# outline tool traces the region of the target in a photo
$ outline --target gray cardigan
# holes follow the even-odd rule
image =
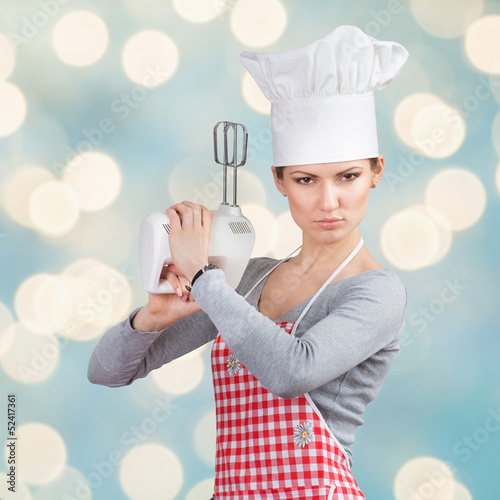
[[[367,405],[377,394],[399,348],[400,340],[404,332],[407,301],[406,287],[397,275],[387,268],[367,271],[329,284],[319,295],[300,322],[294,338],[257,310],[257,304],[267,277],[259,283],[245,301],[244,296],[258,280],[279,261],[268,257],[251,258],[236,291],[226,283],[223,269],[213,270],[201,275],[194,284],[191,293],[202,310],[181,319],[161,331],[143,332],[131,328],[131,320],[141,307],[134,309],[126,319],[106,331],[93,351],[88,368],[88,380],[93,383],[114,387],[129,385],[136,379],[144,377],[151,371],[213,340],[219,332],[233,353],[264,387],[279,397],[292,398],[308,393],[332,431],[344,448],[352,466],[352,455],[349,447],[354,441],[355,429],[364,422],[361,417]],[[296,321],[311,296],[275,321]]]

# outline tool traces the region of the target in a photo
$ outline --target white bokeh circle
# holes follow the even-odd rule
[[[450,156],[457,151],[462,144],[466,134],[466,126],[463,117],[459,114],[457,110],[443,103],[437,103],[426,106],[415,115],[412,125],[411,132],[412,139],[417,148],[426,156],[432,158],[444,158]]]
[[[29,276],[21,282],[15,294],[14,304],[15,310],[20,322],[27,328],[33,332],[38,334],[49,335],[55,331],[47,325],[43,323],[37,315],[38,310],[36,304],[37,297],[40,296],[40,291],[46,281],[51,279],[52,275],[45,273],[39,273]]]
[[[198,422],[195,427],[193,435],[193,443],[197,454],[205,464],[212,467],[215,466],[215,456],[216,434],[216,415],[213,409],[206,412]]]
[[[83,277],[76,277],[62,273],[58,279],[65,284],[68,290],[68,295],[71,300],[71,307],[68,311],[64,321],[60,327],[55,333],[75,341],[87,341],[97,338],[103,334],[109,323],[108,316],[104,316],[100,314],[105,307],[100,290],[104,290],[93,280],[87,279]]]
[[[63,328],[68,321],[71,313],[74,307],[73,299],[71,295],[71,291],[66,282],[58,276],[54,275],[50,275],[41,281],[33,297],[33,311],[37,323],[37,327],[45,330],[41,333],[56,333]],[[29,326],[33,329],[33,323]]]
[[[250,202],[251,203],[265,205],[267,199],[266,190],[261,178],[251,171],[243,170],[239,168],[237,174],[237,204]],[[232,168],[230,168],[227,176],[228,190],[228,203],[232,204],[233,200],[233,194],[232,190],[234,173]]]
[[[80,214],[78,197],[72,188],[65,183],[60,181],[49,181],[38,186],[32,193],[29,203],[29,213],[34,229],[49,237],[55,237],[62,236],[71,231],[76,224]]]
[[[60,347],[55,337],[48,335],[40,335],[31,331],[22,324],[18,322],[8,327],[7,332],[11,329],[13,330],[13,339],[5,353],[0,359],[0,363],[6,374],[14,380],[26,385],[39,383],[49,378],[57,367],[60,356]]]
[[[199,482],[194,485],[187,493],[184,500],[198,500],[202,498],[205,499],[209,499],[214,493],[214,478],[210,477]]]
[[[465,48],[467,56],[473,65],[481,71],[488,73],[496,74],[500,73],[500,52],[498,48],[500,45],[500,15],[490,15],[477,20],[468,27],[465,39]]]
[[[96,14],[89,11],[78,10],[67,13],[59,19],[54,28],[53,35],[53,46],[58,57],[65,63],[69,65],[78,67],[91,65],[100,59],[107,49],[109,37],[106,25],[102,19]]]
[[[482,14],[484,6],[484,0],[410,0],[410,5],[413,16],[420,27],[433,36],[441,38],[454,38],[463,35],[470,24]]]
[[[106,320],[108,325],[114,324],[126,315],[130,309],[132,301],[132,295],[130,283],[122,273],[113,267],[101,262],[97,265],[91,266],[82,273],[80,277],[93,282],[99,287],[99,291],[95,297],[99,307],[96,312],[96,319],[99,318]]]
[[[432,178],[427,187],[425,193],[425,202],[427,206],[435,209],[445,216],[449,224],[449,227],[454,231],[460,231],[470,227],[476,223],[482,215],[486,207],[486,191],[481,181],[472,171],[462,168],[448,168],[438,173]]]
[[[174,499],[182,487],[184,476],[182,465],[177,455],[168,448],[158,444],[144,444],[134,448],[125,455],[121,462],[119,477],[122,489],[130,500],[170,500]]]
[[[278,259],[283,259],[302,245],[302,231],[293,219],[289,210],[278,216],[276,220],[276,224],[277,236],[272,251],[273,256]]]
[[[18,438],[19,456],[22,457],[22,467],[18,468],[19,479],[24,482],[36,485],[40,485],[48,483],[54,480],[62,473],[66,463],[67,452],[65,443],[60,434],[52,427],[43,423],[37,422],[29,422],[18,427],[17,432]]]
[[[12,314],[9,308],[2,302],[0,302],[0,359],[8,349],[12,343],[14,336],[14,331],[11,327],[14,323],[14,319]]]
[[[246,103],[250,106],[250,108],[262,114],[270,115],[271,107],[271,103],[265,96],[253,77],[247,72],[243,75],[242,86],[242,94]]]
[[[27,105],[24,95],[17,86],[9,82],[0,81],[0,137],[4,137],[16,132],[23,123],[25,119],[27,111]]]
[[[66,333],[60,332],[61,334],[78,341],[86,341],[96,338],[105,331],[107,327],[117,323],[129,312],[132,302],[132,292],[130,284],[124,275],[116,269],[96,259],[85,258],[73,262],[63,270],[63,274],[69,278],[68,285],[71,290],[75,307],[70,316],[68,322],[71,326]]]
[[[133,35],[127,42],[123,50],[122,57],[122,62],[124,70],[130,80],[147,88],[153,88],[163,84],[171,78],[177,69],[179,61],[179,52],[176,43],[166,34],[160,31],[154,30],[146,30]]]
[[[382,251],[389,262],[400,269],[413,270],[429,266],[435,263],[444,257],[451,245],[451,231],[444,216],[437,211],[422,205],[415,205],[394,214],[385,222],[381,230],[380,243]]]
[[[48,334],[57,333],[67,322],[74,307],[74,302],[71,294],[71,290],[63,276],[55,275],[43,275],[38,274],[33,276],[33,280],[27,279],[20,286],[16,295],[16,307],[19,317],[29,328],[38,333]],[[32,316],[32,321],[26,318]],[[43,279],[39,279],[42,275]]]
[[[445,215],[437,209],[427,204],[421,204],[419,205],[413,205],[407,208],[407,209],[430,219],[437,229],[437,243],[432,258],[427,265],[430,265],[438,262],[446,256],[451,247],[453,236],[453,231],[448,219]]]
[[[230,23],[231,30],[234,36],[242,43],[251,47],[264,47],[275,43],[282,35],[286,27],[288,19],[286,10],[283,4],[280,0],[239,0],[235,5],[231,14]]]
[[[199,385],[203,378],[204,370],[204,362],[198,351],[192,351],[172,361],[153,371],[152,377],[156,384],[164,391],[171,394],[184,394],[194,389]]]
[[[63,181],[74,191],[78,198],[80,209],[89,212],[101,210],[111,205],[118,195],[120,191],[122,183],[122,177],[120,169],[116,162],[113,158],[106,154],[98,152],[90,152],[77,156],[65,169],[63,173]]]
[[[40,185],[50,181],[56,181],[56,177],[47,169],[35,165],[31,165],[18,168],[8,174],[0,186],[0,200],[5,211],[15,222],[27,227],[32,227],[32,222],[29,210],[29,204],[32,194]]]
[[[245,204],[241,206],[242,212],[251,223],[254,228],[256,237],[254,247],[250,258],[256,257],[265,256],[272,251],[276,244],[278,236],[278,230],[276,218],[272,212],[264,206],[256,204]]]
[[[467,488],[462,484],[456,481],[455,482],[455,491],[452,500],[474,500],[471,494]]]
[[[411,492],[427,500],[453,500],[456,485],[452,471],[446,463],[433,457],[417,457],[407,462],[399,469],[394,482],[394,492],[396,500],[408,500]]]
[[[412,148],[417,148],[412,135],[412,128],[415,117],[423,108],[430,105],[443,103],[443,101],[436,96],[432,94],[424,92],[419,92],[408,96],[397,105],[394,115],[394,127],[399,138],[408,146]]]

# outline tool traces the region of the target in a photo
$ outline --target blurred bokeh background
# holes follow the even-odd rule
[[[137,238],[143,216],[187,199],[216,210],[222,199],[221,169],[213,160],[212,127],[221,119],[243,123],[249,131],[248,162],[238,173],[238,202],[257,230],[254,256],[284,257],[302,243],[286,203],[273,184],[268,103],[237,59],[242,50],[275,51],[292,49],[310,43],[342,24],[355,24],[377,39],[399,41],[411,55],[401,75],[376,97],[380,152],[387,158],[384,179],[371,194],[369,210],[360,228],[367,247],[381,265],[398,273],[408,289],[407,325],[401,351],[377,399],[368,408],[353,447],[355,477],[369,500],[478,500],[498,498],[500,425],[498,279],[500,165],[500,2],[481,0],[352,0],[348,1],[248,0],[4,0],[0,5],[0,439],[4,451],[0,468],[0,495],[3,500],[112,499],[210,499],[214,481],[215,413],[210,364],[210,343],[122,389],[90,385],[86,375],[88,360],[102,333],[148,300],[140,282]],[[16,394],[17,493],[8,492],[7,395]]]

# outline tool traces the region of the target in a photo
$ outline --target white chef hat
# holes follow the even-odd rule
[[[378,157],[378,145],[374,97],[373,93],[386,87],[400,72],[408,57],[407,49],[395,42],[378,40],[366,34],[357,26],[345,25],[340,26],[320,40],[303,47],[283,52],[270,53],[242,52],[239,59],[255,80],[267,99],[271,101],[271,123],[274,166],[284,166],[323,163]]]

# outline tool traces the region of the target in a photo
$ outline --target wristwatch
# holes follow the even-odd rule
[[[185,287],[190,291],[191,291],[193,285],[197,278],[198,278],[204,273],[210,270],[215,269],[220,269],[215,265],[210,263],[206,265],[196,273],[191,282],[191,284],[188,288],[188,286]]]

